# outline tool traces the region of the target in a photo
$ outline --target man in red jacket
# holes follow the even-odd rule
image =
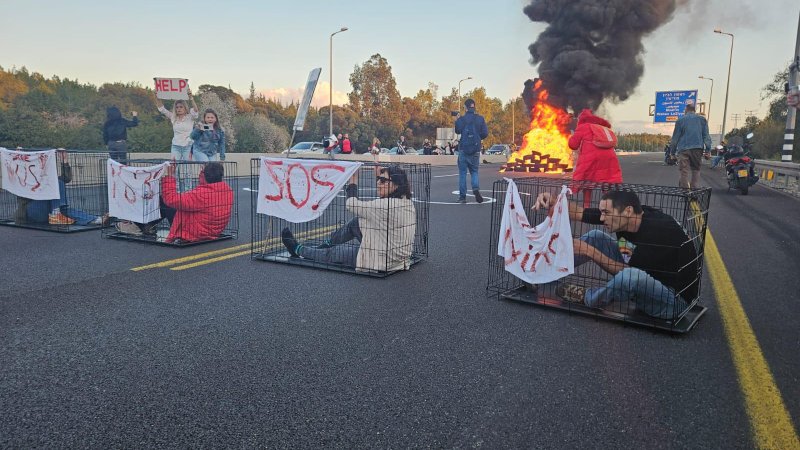
[[[171,242],[178,240],[189,242],[217,239],[227,225],[231,215],[233,203],[233,193],[231,188],[223,181],[224,171],[223,165],[214,161],[205,165],[199,175],[200,184],[195,188],[185,193],[178,193],[176,189],[176,181],[174,177],[175,164],[168,166],[167,175],[161,181],[161,191],[162,199],[166,206],[175,209],[175,216],[170,219],[171,225],[166,241]]]

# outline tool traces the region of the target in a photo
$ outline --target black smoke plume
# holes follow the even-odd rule
[[[549,102],[560,107],[578,112],[584,108],[596,109],[604,100],[624,101],[632,94],[644,72],[642,38],[670,20],[677,7],[689,0],[531,0],[530,4],[524,7],[524,12],[532,21],[550,24],[529,47],[533,63],[538,65],[539,76],[550,95]]]

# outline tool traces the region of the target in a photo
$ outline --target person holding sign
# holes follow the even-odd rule
[[[197,124],[189,137],[194,141],[192,145],[192,159],[201,162],[225,160],[225,135],[220,125],[217,114],[214,110],[209,108],[204,111],[202,122]]]
[[[416,222],[416,216],[409,183],[406,172],[399,166],[394,165],[387,167],[376,166],[375,171],[379,198],[372,200],[359,200],[358,195],[358,171],[353,175],[346,189],[346,208],[356,216],[342,227],[332,233],[321,246],[314,247],[301,244],[296,240],[288,227],[283,229],[281,235],[283,243],[292,257],[300,257],[318,262],[340,265],[362,271],[377,271],[381,272],[408,269],[414,242]]]
[[[188,95],[193,107],[189,109],[185,100],[176,100],[173,106],[173,112],[166,109],[160,99],[156,96],[156,103],[158,110],[169,119],[172,124],[174,134],[171,146],[171,152],[173,159],[183,161],[191,159],[191,148],[190,135],[193,129],[193,123],[199,116],[197,106],[188,87]]]

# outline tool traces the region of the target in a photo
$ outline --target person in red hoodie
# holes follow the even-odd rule
[[[226,227],[231,216],[233,201],[233,191],[227,183],[223,181],[224,171],[223,165],[214,161],[205,165],[199,175],[200,184],[189,192],[178,193],[176,189],[176,181],[174,177],[175,164],[168,165],[167,174],[161,181],[161,195],[165,206],[176,209],[174,217],[170,219],[171,227],[165,242],[174,242],[178,240],[192,242],[217,239]]]
[[[602,118],[593,114],[591,110],[585,109],[579,114],[577,127],[574,133],[570,138],[568,142],[569,147],[577,153],[572,178],[574,182],[573,191],[584,182],[595,183],[623,183],[621,168],[614,149],[617,139],[612,130],[609,122]],[[591,193],[590,189],[584,189],[584,205],[588,207]]]
[[[352,147],[351,142],[349,138],[349,134],[345,133],[343,139],[341,143],[342,147],[341,148],[341,153],[344,154],[351,154],[352,152]]]

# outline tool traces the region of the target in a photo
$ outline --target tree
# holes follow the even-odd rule
[[[289,137],[288,133],[284,128],[280,127],[269,121],[268,117],[258,114],[250,113],[235,116],[233,123],[233,128],[238,137],[236,146],[235,148],[237,152],[280,152],[286,149],[289,143]]]
[[[350,76],[350,81],[353,90],[348,94],[350,108],[362,119],[372,119],[377,121],[385,127],[394,130],[394,134],[398,134],[402,131],[406,120],[401,98],[396,86],[396,82],[386,59],[379,54],[376,54],[360,66],[355,66],[354,71]]]

